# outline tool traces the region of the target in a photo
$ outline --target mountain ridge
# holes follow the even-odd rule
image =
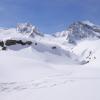
[[[93,51],[86,47],[84,47],[83,52],[82,50],[81,54],[77,54],[77,53],[73,51],[78,45],[79,44],[83,41],[91,41],[92,44],[92,41],[99,40],[100,36],[99,27],[89,22],[82,22],[78,21],[70,25],[67,30],[64,31],[60,33],[60,32],[56,34],[60,34],[57,36],[43,34],[40,32],[39,32],[37,28],[29,23],[18,24],[16,28],[6,29],[0,29],[0,50],[7,51],[11,50],[12,51],[16,51],[20,52],[22,50],[30,48],[31,49],[38,54],[44,55],[42,54],[46,53],[48,54],[45,54],[45,59],[46,57],[47,61],[52,61],[52,57],[56,56],[60,59],[63,59],[66,63],[66,59],[72,63],[81,64],[86,64],[90,62],[92,58],[93,59],[96,58]],[[50,57],[47,56],[49,53]],[[80,47],[80,46],[78,48],[82,49]],[[56,63],[56,60],[55,61]]]

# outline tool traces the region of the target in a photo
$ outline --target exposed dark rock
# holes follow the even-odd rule
[[[37,45],[37,43],[34,44]]]
[[[7,40],[5,43],[6,46],[15,45],[16,44],[16,40]]]
[[[15,44],[27,45],[31,45],[33,43],[30,41],[23,42],[22,40],[7,40],[5,43],[6,46],[17,45]]]
[[[86,61],[84,60],[79,63],[82,65],[89,63],[89,61]]]
[[[56,49],[56,46],[53,46],[52,49]]]
[[[24,41],[23,43],[22,40],[17,40],[16,43],[18,44],[25,45]]]
[[[4,42],[2,41],[0,41],[0,46],[4,47],[2,46],[4,46]]]
[[[19,40],[15,42],[22,45],[28,45],[26,44],[30,45],[33,43],[30,41],[23,42],[22,40]]]
[[[3,47],[2,50],[6,50],[7,48],[8,47]]]
[[[33,43],[31,41],[27,41],[26,44],[31,45]]]

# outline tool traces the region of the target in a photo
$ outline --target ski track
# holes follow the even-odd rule
[[[58,74],[53,76],[48,76],[48,77],[36,80],[26,81],[20,82],[16,82],[4,83],[0,83],[0,92],[6,92],[19,91],[29,89],[35,89],[46,88],[53,87],[58,85],[65,84],[65,83],[73,81],[74,80],[68,79],[65,78],[69,75],[71,74]]]
[[[76,81],[94,80],[98,80],[99,79],[100,81],[100,77],[74,77],[70,76],[72,73],[67,74],[69,73],[65,74],[58,74],[46,77],[47,78],[43,78],[38,80],[25,81],[21,82],[12,82],[4,83],[0,83],[0,93],[10,92],[17,91],[21,91],[29,89],[34,89],[47,88],[54,87],[60,85],[71,83],[75,82]]]

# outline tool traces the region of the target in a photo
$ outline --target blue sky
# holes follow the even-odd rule
[[[67,26],[73,22],[79,20],[89,20],[97,24],[100,24],[100,0],[0,0],[0,26],[3,27],[12,27],[16,26],[17,23],[22,22],[30,22],[35,25],[38,26],[41,31],[46,33],[50,33],[63,30],[64,28],[65,30]]]

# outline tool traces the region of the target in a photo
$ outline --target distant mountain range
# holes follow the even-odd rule
[[[57,60],[52,58],[55,56],[58,56],[59,61],[62,62],[82,64],[86,64],[90,62],[91,59],[95,59],[96,58],[93,52],[94,51],[90,49],[91,47],[89,48],[85,46],[83,47],[77,45],[81,44],[84,40],[84,43],[82,45],[86,42],[85,41],[89,41],[91,46],[92,41],[98,40],[99,42],[100,36],[100,27],[99,25],[95,25],[92,23],[88,21],[79,21],[72,23],[67,29],[61,32],[58,32],[54,34],[44,34],[41,32],[40,32],[38,28],[29,23],[24,23],[18,24],[16,28],[8,28],[10,29],[4,28],[0,28],[0,47],[1,51],[3,50],[7,51],[11,50],[15,51],[20,52],[20,50],[27,50],[24,48],[30,49],[28,48],[32,49],[28,51],[32,52],[31,56],[34,58],[33,56],[35,52],[37,55],[35,56],[39,56],[40,54],[44,56],[46,60],[52,62],[53,59],[55,63],[56,61]],[[79,52],[80,52],[80,54],[77,54],[75,50],[76,50],[75,48],[79,49],[80,48]],[[51,55],[50,57],[45,54],[45,52],[49,53]],[[94,46],[94,49],[98,48]],[[81,52],[80,51],[81,49],[82,48],[83,48]],[[37,50],[35,51],[33,53],[33,50]],[[44,58],[39,57],[42,59]],[[27,53],[31,54],[28,52],[27,52]],[[63,61],[61,60],[62,58],[63,60]],[[98,42],[97,43],[98,45]]]

